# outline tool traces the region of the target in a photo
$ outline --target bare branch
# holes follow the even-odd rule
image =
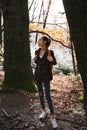
[[[33,0],[28,10],[30,11],[31,8],[34,2],[34,0]]]
[[[57,118],[57,120],[64,121],[69,123],[76,124],[78,125],[87,127],[87,124],[85,123],[75,121],[71,120],[69,120],[61,118]]]
[[[6,117],[9,117],[9,114],[3,109],[1,109],[1,110]]]
[[[37,17],[38,19],[38,15],[36,16],[34,18],[34,15],[31,21],[29,21],[33,23],[33,22]],[[44,15],[46,11],[45,10],[42,14],[41,12],[41,15]]]
[[[32,19],[34,19],[35,12],[38,6],[37,0],[36,2],[35,0],[33,11],[32,15]]]
[[[63,27],[58,24],[67,24],[65,23],[47,23],[45,24],[51,25],[55,25],[65,30],[67,29]],[[34,23],[43,24],[43,22],[34,22],[30,21],[30,23]]]
[[[71,47],[67,46],[62,42],[58,40],[54,39],[48,34],[44,32],[40,31],[29,31],[29,33],[41,33],[47,35],[52,41],[59,42],[61,44],[65,47],[69,49],[71,49]]]

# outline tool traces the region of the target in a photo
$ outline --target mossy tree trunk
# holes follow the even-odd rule
[[[4,11],[3,9],[4,15],[4,29],[5,27],[4,34],[4,65],[5,77],[3,82],[4,86],[10,88],[23,89],[31,91],[33,91],[36,89],[31,66],[31,57],[30,53],[29,36],[29,24],[28,7],[28,1],[26,0],[8,0],[6,1],[4,0]]]
[[[86,118],[87,116],[87,0],[63,0],[64,5],[66,14],[68,21],[70,30],[71,40],[73,41],[75,49],[76,55],[79,71],[81,75],[83,83],[84,91],[84,106],[86,113]]]

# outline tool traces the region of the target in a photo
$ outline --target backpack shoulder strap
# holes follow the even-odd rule
[[[48,49],[48,56],[51,56],[51,50]],[[51,62],[50,64],[50,68],[52,71],[53,66]]]
[[[51,56],[51,50],[48,49],[48,56]]]

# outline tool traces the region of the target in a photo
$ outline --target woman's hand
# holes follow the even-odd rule
[[[52,56],[47,56],[47,60],[50,62],[54,61],[53,60]]]
[[[32,59],[35,61],[38,59],[38,55],[34,55],[36,56]]]

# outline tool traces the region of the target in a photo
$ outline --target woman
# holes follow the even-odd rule
[[[49,56],[48,52],[49,52],[48,48],[50,45],[51,41],[48,37],[44,36],[42,37],[38,40],[39,49],[35,51],[35,55],[34,60],[36,64],[35,75],[35,80],[36,80],[39,93],[41,107],[42,109],[42,113],[41,113],[39,118],[41,119],[45,119],[45,118],[47,114],[44,101],[44,95],[43,86],[44,84],[46,98],[48,102],[48,104],[50,111],[50,117],[51,123],[53,128],[57,128],[58,126],[55,118],[53,106],[50,93],[50,82],[53,78],[52,71],[52,65],[55,65],[56,64],[56,60],[54,54],[54,53],[51,49],[50,52],[51,53]]]

